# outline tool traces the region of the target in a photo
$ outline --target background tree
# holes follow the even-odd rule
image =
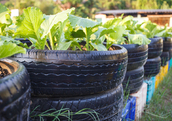
[[[99,11],[109,10],[126,9],[171,9],[172,7],[172,0],[0,0],[0,2],[4,4],[10,9],[19,9],[21,15],[23,9],[30,6],[35,6],[41,9],[41,11],[45,14],[54,14],[61,11],[68,9],[72,7],[75,7],[75,15],[85,17],[94,18],[95,13]]]

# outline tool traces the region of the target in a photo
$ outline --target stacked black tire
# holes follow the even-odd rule
[[[161,56],[161,66],[165,66],[170,59],[171,59],[172,55],[172,38],[170,37],[164,37],[162,38],[163,40],[163,52]]]
[[[119,121],[121,117],[123,106],[123,93],[122,82],[125,76],[128,58],[126,49],[118,45],[113,45],[112,47],[113,51],[61,51],[31,50],[27,50],[27,54],[18,54],[12,57],[13,59],[21,62],[25,65],[28,70],[31,79],[32,93],[32,100],[31,111],[38,105],[40,106],[35,110],[36,113],[40,113],[53,108],[54,109],[58,110],[62,108],[68,108],[74,113],[85,108],[89,108],[94,110],[100,114],[99,117],[101,121]],[[87,115],[77,115],[72,118],[73,121],[90,121],[93,119]],[[43,117],[48,121],[52,121],[52,117]],[[66,121],[65,117],[60,117],[60,119]]]
[[[9,73],[10,71],[10,75],[4,77],[0,79],[0,121],[29,121],[30,107],[30,82],[28,73],[25,67],[21,64],[11,60],[4,59],[0,61],[0,66],[4,69],[8,70]]]
[[[160,55],[162,54],[163,48],[163,42],[162,38],[158,37],[154,38],[150,38],[151,42],[148,46],[148,58],[146,64],[144,66],[144,71],[145,71],[144,73],[145,77],[149,77],[156,76],[160,71],[161,64],[161,60]]]
[[[148,54],[148,45],[141,45],[133,44],[130,44],[126,45],[121,45],[126,48],[128,52],[128,62],[126,75],[124,80],[122,84],[123,84],[123,88],[124,88],[126,93],[128,94],[129,93],[134,93],[138,91],[141,87],[143,83],[144,75],[144,69],[143,67],[146,62]]]

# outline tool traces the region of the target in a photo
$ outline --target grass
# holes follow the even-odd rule
[[[156,89],[152,98],[149,105],[146,106],[148,107],[146,107],[142,117],[139,121],[172,121],[172,67],[168,72],[168,73],[161,83],[159,85],[157,89]]]
[[[40,106],[38,106],[31,112],[30,117],[31,119],[35,120],[35,118],[39,118],[40,121],[44,121],[44,118],[47,117],[51,117],[53,118],[52,121],[60,121],[60,117],[66,117],[66,121],[72,121],[72,117],[75,115],[87,115],[91,117],[93,121],[100,121],[99,116],[99,114],[95,111],[91,109],[85,108],[74,113],[75,112],[70,111],[70,109],[68,108],[63,108],[62,106],[62,108],[58,110],[52,109],[47,110],[44,112],[38,114],[34,111]],[[34,112],[37,114],[32,115]]]

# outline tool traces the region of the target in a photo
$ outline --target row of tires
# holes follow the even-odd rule
[[[8,76],[4,78],[6,80],[0,83],[1,88],[0,93],[0,99],[2,99],[2,103],[3,107],[0,107],[0,119],[3,121],[29,121],[29,111],[34,109],[33,115],[52,109],[59,110],[63,107],[64,108],[68,108],[74,113],[85,108],[91,109],[96,111],[99,115],[100,121],[119,121],[121,117],[123,106],[123,93],[122,80],[124,79],[126,71],[128,58],[127,50],[121,46],[117,45],[113,45],[114,51],[100,52],[99,51],[85,52],[63,51],[27,50],[27,54],[20,54],[14,55],[11,59],[24,64],[23,71],[28,70],[30,78],[25,76],[21,73],[19,77],[14,76],[14,79],[19,79],[20,85],[12,79],[9,79]],[[15,102],[23,95],[17,92],[21,91],[24,93],[23,89],[28,79],[28,84],[27,88],[30,89],[30,83],[29,79],[31,79],[31,90],[25,92],[29,95],[31,94],[32,98],[28,97],[28,98],[25,97],[23,102]],[[72,120],[77,121],[92,121],[92,118],[89,116],[84,114],[82,115],[77,115],[72,117]],[[24,113],[22,103],[26,104],[25,100],[27,100],[30,110],[27,108],[27,113]],[[9,61],[4,60],[0,63],[4,63],[13,70],[14,68]],[[52,121],[52,117],[44,117],[44,120]],[[63,121],[68,120],[64,117],[58,117]],[[11,113],[5,108],[9,107],[12,112]],[[40,120],[38,117],[33,120]],[[21,79],[20,76],[24,77],[26,78]],[[19,96],[12,95],[16,93]],[[15,70],[13,74],[14,74],[18,71]],[[10,114],[6,116],[2,114]],[[8,97],[9,102],[6,101]],[[4,85],[6,85],[4,89]],[[35,107],[40,106],[37,108]]]
[[[0,88],[0,104],[1,102],[0,109],[1,109],[0,118],[1,121],[29,121],[30,107],[30,103],[31,99],[30,92],[31,87],[30,83],[29,76],[25,67],[20,63],[15,62],[15,61],[8,60],[4,60],[1,62],[0,60],[0,65],[4,68],[8,68],[8,71],[13,73],[12,74],[0,80],[1,81]],[[32,101],[31,110],[35,109],[35,107],[39,106],[35,111],[40,113],[46,111],[50,109],[56,109],[58,110],[62,108],[70,108],[74,113],[85,108],[89,108],[94,110],[101,115],[98,117],[103,121],[114,121],[120,119],[123,107],[123,89],[121,84],[115,88],[112,89],[99,94],[86,96],[75,97],[69,98],[71,97],[61,98],[40,98],[32,97]],[[73,120],[78,121],[89,121],[93,119],[87,115],[79,115],[77,116],[73,116]],[[64,117],[60,119],[65,121],[68,119]],[[47,118],[47,121],[52,121],[52,118]],[[34,120],[38,120],[40,119],[36,119]]]
[[[89,108],[94,110],[100,114],[100,121],[116,121],[120,120],[123,104],[123,90],[122,85],[132,92],[131,93],[138,91],[142,85],[144,76],[147,72],[145,70],[157,70],[159,67],[160,58],[158,57],[162,52],[162,39],[152,39],[150,45],[144,45],[140,46],[136,45],[113,45],[114,51],[98,52],[100,51],[89,51],[85,52],[75,51],[59,51],[37,50],[27,50],[27,54],[17,54],[10,58],[16,61],[2,60],[0,64],[5,66],[12,74],[0,80],[0,116],[0,120],[5,121],[29,121],[30,103],[31,100],[31,110],[33,110],[39,105],[34,112],[40,113],[53,108],[57,110],[61,109],[61,107],[66,108],[70,108],[71,112],[76,112],[84,108]],[[92,120],[91,117],[84,115],[73,116],[73,121],[87,121]],[[53,119],[49,117],[45,120],[50,121]],[[63,116],[60,120],[66,120]],[[151,62],[156,62],[158,62],[152,65]],[[148,62],[146,58],[150,59]],[[148,64],[144,66],[145,62]],[[29,97],[31,93],[32,98]],[[19,62],[18,65],[15,61]],[[22,69],[18,68],[21,66]],[[30,78],[31,80],[31,86],[30,83]],[[28,76],[27,69],[29,73]]]
[[[123,82],[123,86],[126,92],[131,93],[137,92],[141,87],[143,82],[144,76],[147,77],[156,76],[160,71],[160,67],[166,65],[169,59],[171,59],[172,55],[172,40],[170,37],[166,38],[156,37],[154,38],[150,38],[151,42],[148,46],[144,45],[140,46],[134,45],[122,45],[127,49],[128,53],[128,62],[126,75]]]

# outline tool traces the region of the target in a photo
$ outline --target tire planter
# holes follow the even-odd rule
[[[125,78],[124,80],[122,84],[123,84],[123,87],[125,91],[125,93],[131,93],[129,94],[137,92],[141,87],[143,83],[144,75],[144,70],[143,66],[139,68],[134,70],[128,71],[127,70]]]
[[[169,61],[172,57],[172,47],[169,51]]]
[[[127,62],[128,61],[127,50],[123,47],[118,45],[114,45],[111,47],[115,50],[111,51],[68,51],[70,50],[64,51],[38,50],[30,49],[32,50],[27,50],[27,54],[17,54],[10,58],[23,63],[26,67],[30,75],[31,80],[32,92],[32,96],[40,96],[59,97],[80,96],[84,95],[97,94],[115,88],[122,83],[126,72]]]
[[[155,76],[160,72],[161,62],[161,58],[160,57],[156,57],[158,58],[147,59],[147,61],[145,65],[144,66],[144,71],[145,71],[144,75],[147,77]]]
[[[5,77],[0,79],[0,121],[27,121],[29,120],[30,108],[30,83],[29,76],[25,67],[20,63],[7,59],[3,59],[1,60],[0,61],[0,66],[5,69],[7,69],[11,74]]]
[[[172,38],[170,37],[162,37],[163,39],[163,52],[168,52],[172,47]]]
[[[49,109],[55,108],[57,110],[61,109],[61,107],[66,108],[70,108],[72,112],[76,112],[80,110],[85,108],[89,108],[94,110],[100,114],[99,116],[100,120],[101,121],[119,121],[121,117],[122,113],[123,105],[123,90],[122,85],[119,85],[118,87],[108,91],[102,92],[104,93],[94,95],[86,96],[73,97],[61,98],[32,98],[33,105],[32,103],[31,108],[31,110],[35,109],[38,105],[40,105],[35,111],[34,113],[38,113],[43,112]],[[74,115],[72,119],[72,121],[93,121],[90,116],[86,115]],[[67,119],[63,117],[60,117],[60,121],[67,121]],[[45,117],[46,121],[52,121],[52,118],[48,117],[49,118]],[[39,120],[38,118],[37,120],[33,120],[35,121]]]
[[[128,44],[124,45],[126,44],[122,45],[120,45],[126,48],[128,52],[128,60],[127,71],[133,70],[143,66],[145,64],[148,57],[148,45],[144,45],[130,44],[126,45]]]
[[[161,66],[165,66],[166,65],[168,60],[169,60],[169,52],[162,52],[161,57],[160,55],[161,59]]]
[[[150,45],[149,43],[148,46],[148,59],[155,58],[161,55],[163,50],[163,39],[161,37],[158,37],[154,38],[149,38],[151,41]]]

